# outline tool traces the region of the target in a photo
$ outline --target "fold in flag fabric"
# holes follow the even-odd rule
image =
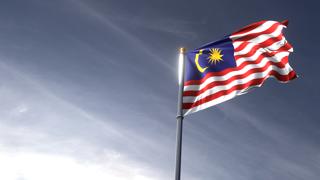
[[[187,52],[186,68],[183,97],[183,114],[187,115],[207,108],[223,102],[245,93],[252,87],[260,87],[268,77],[273,77],[279,81],[285,83],[297,77],[296,73],[290,66],[288,62],[289,53],[294,51],[292,47],[285,38],[282,32],[283,28],[287,28],[288,21],[281,22],[273,21],[260,21],[247,26],[218,41],[210,43],[192,51]]]

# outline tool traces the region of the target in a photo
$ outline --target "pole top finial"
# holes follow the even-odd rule
[[[182,54],[186,52],[186,48],[182,47],[180,49],[180,53],[182,53]]]

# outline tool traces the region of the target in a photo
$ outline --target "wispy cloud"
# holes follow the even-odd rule
[[[134,16],[134,17],[127,15],[123,14],[121,15],[113,16],[109,16],[110,20],[120,23],[124,25],[131,26],[137,28],[142,28],[151,30],[159,32],[171,34],[178,37],[189,39],[195,39],[198,37],[197,33],[190,27],[196,27],[204,24],[201,22],[195,22],[178,19],[170,18],[159,18],[157,19],[144,16]]]
[[[116,126],[107,120],[102,120],[72,103],[61,98],[49,90],[35,79],[30,78],[23,70],[17,70],[12,66],[0,61],[0,69],[7,79],[13,79],[9,82],[2,78],[1,93],[0,100],[5,104],[1,106],[2,111],[7,113],[2,113],[0,124],[0,167],[6,166],[8,170],[6,174],[1,174],[0,178],[11,180],[19,178],[30,179],[35,180],[42,179],[46,176],[56,179],[60,179],[67,176],[73,179],[77,178],[88,179],[87,176],[94,175],[95,179],[162,179],[163,172],[157,172],[152,167],[148,167],[144,161],[137,161],[135,157],[130,157],[134,153],[134,148],[139,148],[138,144],[157,150],[162,149],[160,145],[143,136],[130,131],[124,127]],[[133,142],[128,141],[129,136]],[[63,163],[66,166],[58,166]],[[71,169],[71,171],[65,171],[65,169]],[[41,173],[35,173],[40,170]]]
[[[87,4],[84,2],[76,1],[72,1],[77,5],[78,5],[82,12],[86,13],[94,18],[100,22],[108,28],[114,29],[114,33],[117,33],[123,36],[127,41],[131,42],[132,46],[138,47],[147,55],[153,60],[157,62],[159,64],[172,71],[176,70],[168,63],[162,59],[154,52],[140,40],[129,32],[117,25],[101,14],[97,11],[93,9]]]
[[[4,150],[0,149],[0,168],[5,170],[0,175],[0,179],[13,180],[21,179],[30,180],[41,180],[45,179],[49,180],[64,179],[70,179],[85,180],[89,179],[102,180],[108,179],[117,180],[125,180],[129,179],[136,180],[155,180],[159,179],[152,176],[151,173],[147,174],[145,168],[144,168],[137,164],[131,163],[123,159],[120,155],[107,152],[108,156],[104,158],[105,162],[80,161],[77,159],[71,156],[34,152],[30,151],[20,152],[16,152],[11,149]]]

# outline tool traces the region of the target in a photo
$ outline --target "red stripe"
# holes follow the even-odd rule
[[[240,70],[244,68],[245,66],[253,64],[260,64],[264,57],[265,58],[272,58],[267,56],[266,56],[263,54],[259,55],[256,59],[257,60],[251,61],[245,61],[238,66],[238,70]],[[274,65],[280,68],[284,68],[287,61],[283,61],[283,57],[279,62],[275,62],[268,60],[274,64],[272,65]],[[288,55],[284,56],[287,57],[288,57]]]
[[[288,43],[285,44],[279,48],[275,50],[272,50],[270,53],[269,51],[262,53],[266,56],[269,57],[273,56],[277,53],[290,50],[293,47]],[[243,57],[250,57],[254,55],[259,49],[264,48],[259,46],[261,45],[257,44],[259,45],[254,45],[250,50],[249,52],[245,54],[235,55],[235,60],[236,60]]]
[[[258,27],[264,23],[268,21],[261,21],[254,23],[246,26],[237,31],[231,34],[234,35],[245,33],[250,31]]]
[[[215,81],[210,83],[200,90],[198,91],[199,90],[194,91],[194,90],[189,91],[185,91],[183,92],[183,96],[197,96],[214,87],[219,86],[226,85],[234,81],[235,80],[239,79],[243,79],[251,75],[251,74],[264,72],[271,66],[277,64],[273,62],[271,62],[270,61],[263,67],[251,69],[246,72],[242,74],[233,76],[226,80],[222,81]],[[283,75],[281,76],[285,77],[288,75]],[[286,79],[284,79],[281,81],[286,81]],[[286,58],[284,58],[284,61],[286,61]],[[273,71],[272,69],[271,71]]]
[[[283,36],[282,32],[279,36],[270,38],[260,43],[259,42],[259,46],[264,48],[270,46],[275,43],[281,41],[283,37]]]
[[[292,45],[291,44],[287,42],[287,44],[286,42],[283,46],[276,50],[274,51],[289,51],[292,47]]]
[[[237,51],[241,51],[242,50],[249,44],[251,43],[249,42],[242,42],[238,47],[234,49],[235,53]],[[233,42],[235,42],[234,40]]]
[[[251,81],[245,84],[242,84],[236,85],[231,88],[227,90],[223,90],[216,93],[208,96],[193,103],[183,103],[183,109],[190,109],[203,104],[207,102],[211,101],[220,97],[223,96],[227,95],[237,90],[243,90],[247,88],[252,86],[256,86],[261,84],[269,77],[267,76],[266,77],[258,79],[251,80]],[[291,71],[287,76],[286,80],[291,80],[297,77],[294,71]],[[268,75],[271,75],[277,78],[278,80],[282,78],[276,71],[270,71],[270,72]]]
[[[288,26],[289,22],[288,20],[285,20],[280,23],[286,26]]]
[[[274,24],[269,28],[264,31],[255,33],[247,34],[249,35],[244,35],[244,36],[239,38],[235,38],[236,41],[248,41],[259,36],[263,34],[270,34],[274,32],[278,27],[281,24],[277,22],[277,23]]]
[[[273,44],[282,40],[283,36],[282,32],[279,36],[270,38],[260,43],[259,42],[259,46],[264,48],[269,46]],[[244,49],[249,43],[250,45],[250,41],[249,42],[247,41],[243,43],[234,50],[236,51],[240,51]],[[255,43],[253,42],[251,42],[251,43]],[[238,41],[233,41],[236,42]]]
[[[213,76],[222,76],[227,74],[233,71],[237,71],[242,69],[246,66],[252,64],[259,64],[262,60],[265,57],[269,57],[264,53],[263,53],[254,61],[244,61],[240,66],[232,68],[229,68],[222,71],[216,72],[211,72],[206,74],[202,79],[198,80],[190,80],[185,82],[184,85],[197,85],[201,84],[209,78]],[[287,62],[287,60],[283,62],[282,62],[282,59],[277,65],[277,67],[282,68],[284,67],[284,65],[280,65],[281,63]]]

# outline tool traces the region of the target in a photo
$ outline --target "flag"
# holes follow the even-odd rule
[[[281,22],[273,21],[260,21],[247,26],[218,41],[207,44],[192,51],[186,53],[187,59],[185,63],[185,78],[183,94],[183,105],[182,103],[183,114],[186,115],[199,111],[223,102],[245,93],[252,87],[260,87],[268,77],[273,77],[279,81],[285,83],[297,77],[296,73],[290,66],[288,62],[289,53],[293,52],[293,48],[286,40],[282,32],[283,28],[287,28],[288,21]]]

